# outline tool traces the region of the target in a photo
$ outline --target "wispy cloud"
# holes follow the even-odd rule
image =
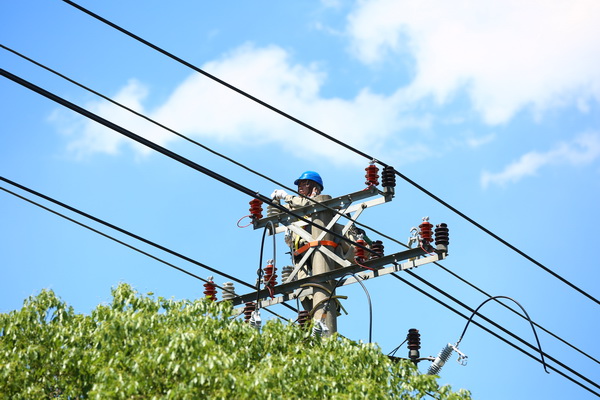
[[[203,65],[203,69],[251,94],[259,94],[260,99],[366,152],[371,152],[393,134],[410,127],[420,127],[427,123],[426,119],[402,115],[401,99],[393,95],[383,96],[366,89],[360,90],[353,99],[326,98],[319,92],[327,75],[313,65],[303,65],[290,63],[288,52],[276,46],[258,48],[252,45],[244,45],[219,59]],[[332,142],[312,133],[269,110],[198,74],[194,73],[177,86],[166,101],[153,110],[144,110],[143,103],[148,91],[140,82],[132,81],[117,94],[115,99],[132,107],[180,133],[199,140],[208,138],[226,143],[231,146],[253,146],[276,143],[286,151],[299,157],[317,159],[325,157],[335,163],[349,163],[348,152]],[[68,147],[80,156],[96,152],[114,154],[127,143],[132,143],[135,149],[142,150],[131,141],[92,122],[84,122],[81,135],[75,137]],[[161,145],[166,145],[177,137],[105,102],[90,104],[90,109],[102,115],[109,115],[111,120]],[[379,156],[386,148],[377,148]]]
[[[600,133],[596,132],[589,132],[580,135],[571,142],[563,142],[557,145],[555,148],[544,153],[536,152],[532,152],[525,154],[518,160],[510,164],[502,171],[498,173],[492,173],[485,170],[481,176],[481,184],[483,188],[493,185],[505,186],[510,183],[515,183],[526,177],[536,175],[541,168],[553,165],[565,165],[576,166],[590,164],[600,157]]]
[[[351,51],[359,59],[368,64],[376,64],[390,57],[413,57],[415,62],[415,78],[406,90],[418,99],[431,97],[440,103],[447,102],[458,91],[465,89],[476,109],[489,124],[506,123],[520,108],[532,106],[536,112],[558,104],[576,103],[583,112],[588,102],[600,100],[600,27],[600,2],[584,0],[545,1],[541,0],[469,1],[450,2],[442,0],[426,0],[418,2],[390,0],[366,0],[359,3],[348,19],[348,33],[351,39]]]

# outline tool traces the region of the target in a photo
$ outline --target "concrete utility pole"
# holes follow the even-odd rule
[[[321,320],[325,312],[324,322],[328,328],[330,333],[337,333],[337,314],[335,305],[328,304],[327,300],[330,296],[333,286],[330,281],[326,281],[321,284],[329,290],[329,292],[319,288],[315,288],[312,304],[313,308],[318,306],[313,315],[314,320]],[[317,249],[312,256],[312,271],[313,277],[331,271],[333,268],[333,261]],[[326,210],[312,214],[311,219],[317,226],[326,227],[332,219],[334,215],[333,211]],[[312,237],[316,242],[324,231],[312,225]],[[325,195],[317,195],[314,200],[321,202],[331,199],[331,196]],[[325,236],[320,240],[330,241],[334,240],[333,234],[325,233]]]

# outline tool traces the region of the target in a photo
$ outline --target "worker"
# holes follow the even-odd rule
[[[283,199],[288,204],[291,209],[302,207],[311,204],[311,201],[306,198],[313,198],[321,194],[324,188],[322,178],[317,172],[311,171],[305,171],[299,178],[294,181],[294,185],[298,186],[298,192],[300,196],[289,195],[285,190],[277,189],[272,193],[271,198],[277,200]]]
[[[284,200],[285,206],[292,210],[312,204],[315,202],[320,202],[331,199],[331,196],[322,194],[324,187],[323,181],[320,175],[314,171],[305,171],[294,182],[298,189],[299,196],[290,195],[283,190],[277,189],[272,193],[271,198],[275,200]],[[354,249],[346,242],[330,234],[325,235],[329,240],[322,240],[323,244],[335,249],[336,254],[349,260],[353,260]],[[306,241],[296,234],[286,237],[286,242],[290,248],[293,255],[293,259],[295,263],[299,262],[302,258],[303,253],[308,249]],[[311,264],[309,259],[306,264],[306,269],[300,271],[299,278],[312,275]],[[335,224],[333,231],[340,234],[343,226],[339,224]],[[356,240],[355,232],[352,228],[347,235],[351,240]],[[304,228],[310,233],[313,226],[309,225]],[[335,264],[334,268],[340,268],[339,264]],[[334,213],[330,213],[330,219]],[[326,225],[329,221],[324,221]]]

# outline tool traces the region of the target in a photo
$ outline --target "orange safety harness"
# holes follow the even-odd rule
[[[312,247],[316,247],[320,245],[329,246],[333,248],[337,248],[338,244],[332,241],[324,240],[322,241],[313,241],[306,244],[298,249],[298,250],[294,252],[294,256],[297,256],[305,252],[310,248]]]

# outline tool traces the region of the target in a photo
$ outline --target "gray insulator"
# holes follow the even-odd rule
[[[448,344],[441,350],[439,354],[430,366],[427,373],[430,375],[439,375],[439,372],[443,366],[449,359],[453,351],[452,345]]]
[[[280,214],[281,212],[280,210],[273,206],[269,204],[267,207],[267,216],[269,217]],[[272,201],[280,205],[280,201],[278,200],[274,200]]]
[[[230,300],[237,296],[235,293],[235,290],[233,282],[227,282],[223,284],[222,297],[223,300]]]
[[[284,266],[282,269],[282,283],[286,282],[289,277],[293,271],[294,268],[291,266]]]

